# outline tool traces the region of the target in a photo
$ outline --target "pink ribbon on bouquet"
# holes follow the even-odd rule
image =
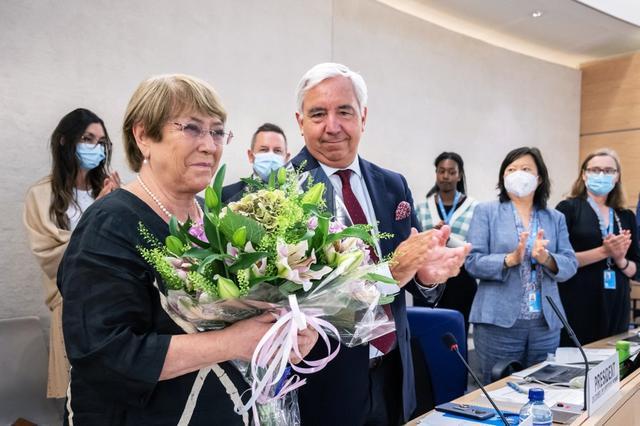
[[[310,374],[321,370],[338,354],[340,344],[331,352],[331,345],[327,332],[339,340],[338,330],[329,322],[321,318],[322,311],[317,309],[301,312],[295,295],[288,295],[290,310],[283,309],[283,313],[260,340],[253,354],[250,366],[252,379],[251,388],[252,396],[244,406],[235,408],[238,414],[243,414],[252,409],[255,424],[259,426],[259,421],[256,403],[264,403],[284,397],[289,392],[302,386],[306,383],[306,379],[302,380],[296,375],[291,376],[284,384],[276,395],[269,397],[267,390],[277,385],[285,373],[291,351],[309,367],[303,367],[292,363],[291,368],[300,373]],[[328,355],[322,359],[308,361],[303,358],[298,345],[298,331],[308,327],[315,329],[326,346]]]

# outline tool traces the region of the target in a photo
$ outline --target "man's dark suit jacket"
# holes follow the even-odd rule
[[[316,425],[344,425],[355,426],[363,424],[367,409],[366,405],[369,389],[369,345],[363,345],[355,348],[341,347],[337,356],[322,371],[306,376],[307,384],[299,388],[299,400],[303,426]],[[378,231],[393,234],[392,238],[380,240],[380,245],[382,257],[392,253],[400,243],[408,237],[412,227],[420,229],[413,207],[413,199],[405,179],[402,175],[382,168],[360,158],[360,168],[369,193],[378,224]],[[391,306],[395,320],[398,343],[402,366],[402,371],[397,372],[402,375],[402,396],[404,421],[408,421],[416,406],[416,399],[411,349],[404,291],[400,291]],[[334,212],[334,193],[332,184],[317,161],[305,147],[290,163],[297,169],[306,161],[304,169],[310,173],[314,183],[321,182],[326,184],[325,199],[329,211]],[[396,208],[403,201],[408,202],[412,210],[409,216],[400,220],[396,220]],[[424,298],[417,286],[416,282],[412,281],[403,288],[409,291],[416,297]],[[308,359],[316,359],[327,354],[318,351],[321,345],[316,345]]]
[[[246,183],[242,181],[238,181],[238,182],[222,187],[222,202],[226,203],[234,201],[238,201],[244,193],[246,187]]]

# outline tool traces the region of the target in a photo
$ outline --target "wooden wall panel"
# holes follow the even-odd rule
[[[640,129],[640,52],[629,55],[585,64],[581,67],[582,71],[581,131],[581,135],[623,130]]]
[[[623,173],[622,179],[626,191],[627,199],[627,206],[635,211],[636,204],[638,199],[638,194],[640,190],[640,130],[634,131],[607,133],[595,135],[580,136],[580,165],[588,153],[604,147],[613,149],[619,154]]]

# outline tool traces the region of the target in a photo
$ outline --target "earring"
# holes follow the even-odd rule
[[[143,159],[143,164],[148,164],[148,160],[145,156]]]

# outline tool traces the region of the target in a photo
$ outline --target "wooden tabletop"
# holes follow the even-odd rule
[[[621,381],[618,393],[611,398],[590,417],[584,412],[570,425],[625,425],[640,425],[640,377],[640,368]],[[472,404],[491,408],[490,403],[483,397],[482,390],[478,389],[454,400],[455,403]],[[640,328],[632,331],[603,339],[585,346],[589,348],[615,348],[615,341],[638,334]],[[484,387],[488,391],[499,389],[505,386],[508,381],[514,380],[514,376],[509,376]],[[415,426],[424,417],[432,412],[431,411],[410,421],[407,426]],[[498,407],[503,409],[503,404],[497,403]],[[504,405],[504,409],[512,409]],[[617,416],[624,416],[624,418],[617,418]],[[633,414],[626,412],[631,410]]]

